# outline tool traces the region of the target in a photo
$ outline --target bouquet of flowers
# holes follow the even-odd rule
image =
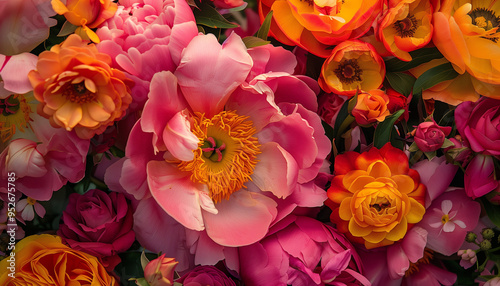
[[[0,2],[0,210],[0,285],[446,285],[500,285],[500,3],[492,0],[170,0],[13,0]]]

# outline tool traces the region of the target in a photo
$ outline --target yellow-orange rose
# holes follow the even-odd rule
[[[384,91],[377,89],[366,92],[362,92],[357,95],[357,101],[355,106],[352,111],[352,115],[354,116],[357,123],[362,126],[368,126],[374,123],[384,121],[386,117],[390,115],[390,110],[388,109],[388,105],[390,100],[388,95]]]
[[[103,133],[106,128],[124,116],[128,107],[132,100],[130,89],[133,84],[132,80],[126,78],[123,72],[110,67],[112,59],[107,55],[99,52],[93,43],[89,45],[77,35],[72,34],[63,43],[52,47],[50,51],[45,51],[40,54],[36,69],[27,74],[34,89],[35,98],[41,102],[38,109],[39,114],[48,118],[54,127],[63,127],[69,131],[74,129],[80,138],[88,139],[97,134]]]
[[[60,0],[52,0],[52,6],[55,12],[60,15],[64,15],[68,22],[80,27],[74,32],[85,38],[85,34],[93,41],[97,43],[99,42],[99,37],[89,28],[96,28],[106,20],[114,16],[117,10],[118,5],[110,0],[66,0],[66,5]]]
[[[334,177],[327,193],[329,199],[325,202],[333,211],[330,219],[337,225],[337,229],[345,234],[355,242],[362,243],[369,249],[392,244],[403,238],[410,227],[421,220],[425,212],[424,199],[426,188],[420,181],[419,173],[409,168],[408,158],[403,152],[387,143],[382,149],[372,148],[368,151],[360,154],[352,151],[339,155],[335,159]]]
[[[489,97],[500,98],[500,31],[498,31],[500,23],[498,16],[500,13],[500,2],[493,0],[488,1],[480,0],[465,1],[443,0],[439,9],[433,16],[434,25],[440,29],[435,29],[433,37],[433,42],[440,51],[453,65],[456,71],[461,74],[469,73],[475,90],[480,94]]]
[[[348,39],[355,39],[366,33],[375,19],[381,11],[383,1],[377,0],[353,0],[349,1],[331,0],[260,0],[258,4],[261,21],[272,9],[273,13],[273,18],[270,29],[271,35],[281,42],[288,45],[297,45],[314,54],[321,57],[328,57],[331,52],[331,46],[336,45]]]
[[[377,53],[371,44],[366,43],[356,40],[346,41],[340,44],[333,49],[331,56],[326,59],[322,67],[320,76],[318,80],[320,87],[325,91],[342,95],[353,96],[359,90],[365,91],[379,88],[382,84],[385,76],[385,64],[383,60]]]
[[[15,255],[4,259],[0,263],[0,269],[2,269],[2,274],[0,274],[0,285],[17,286],[35,285],[40,286],[69,285],[118,286],[117,281],[107,273],[105,269],[99,262],[97,258],[83,252],[74,250],[61,243],[61,237],[45,234],[40,235],[33,235],[25,238],[17,243],[14,251]],[[15,257],[15,274],[9,277],[11,262],[10,257]]]

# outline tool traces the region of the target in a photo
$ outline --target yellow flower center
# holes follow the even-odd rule
[[[31,128],[29,123],[31,120],[30,115],[33,111],[31,106],[27,101],[30,97],[27,95],[20,95],[14,94],[4,99],[0,99],[0,142],[7,142],[16,133],[16,128],[23,132],[25,128]]]
[[[450,215],[447,214],[443,215],[441,220],[443,224],[446,224],[449,220],[449,216]]]
[[[85,86],[84,82],[82,80],[82,82],[75,84],[67,84],[63,92],[63,96],[67,96],[65,97],[72,102],[75,102],[79,104],[82,104],[94,101],[96,100],[96,93],[93,93],[88,90]]]
[[[245,187],[244,184],[251,179],[255,166],[258,162],[256,158],[260,151],[260,145],[254,135],[256,131],[253,126],[253,122],[249,120],[247,116],[241,116],[232,111],[224,111],[210,118],[206,118],[203,113],[194,113],[192,122],[191,130],[200,140],[198,149],[194,150],[194,159],[188,162],[184,161],[180,162],[178,166],[179,170],[191,172],[191,181],[204,184],[208,186],[210,196],[214,202],[219,202],[223,199],[229,199],[230,195],[236,191]]]
[[[492,29],[500,27],[500,17],[496,17],[495,11],[481,7],[479,8],[475,8],[467,14],[472,18],[472,23],[478,27],[488,31]],[[492,41],[496,43],[498,39],[497,34],[494,30],[493,34],[483,37]]]
[[[30,205],[35,205],[36,204],[36,200],[30,197],[27,198],[27,203]]]
[[[334,71],[335,74],[343,84],[350,84],[357,81],[362,81],[361,77],[362,73],[363,72],[358,63],[356,59],[349,59],[342,61],[339,65]]]
[[[433,259],[433,252],[431,249],[425,248],[424,251],[423,257],[416,262],[414,263],[410,262],[410,265],[408,269],[405,273],[405,277],[407,277],[419,271],[419,266],[423,264],[428,264],[431,262],[429,261]]]
[[[399,36],[404,38],[408,37],[412,37],[415,33],[416,30],[418,26],[418,22],[416,18],[412,15],[408,15],[405,19],[396,21],[393,25],[397,32]]]

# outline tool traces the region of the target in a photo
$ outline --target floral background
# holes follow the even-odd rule
[[[493,0],[200,0],[14,0],[0,2],[0,229],[0,285],[470,285],[500,285],[500,146],[500,2]]]

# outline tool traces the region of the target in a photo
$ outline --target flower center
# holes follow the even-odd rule
[[[339,65],[334,71],[335,75],[338,77],[341,82],[346,84],[350,84],[356,81],[361,81],[362,69],[360,68],[358,63],[356,59],[348,59],[343,61],[339,64]]]
[[[24,132],[24,129],[30,127],[29,122],[31,121],[30,116],[32,109],[29,103],[28,104],[26,99],[27,95],[20,95],[14,94],[4,99],[0,99],[0,142],[6,142],[16,133],[16,128],[23,132]]]
[[[400,37],[412,37],[414,34],[417,28],[417,23],[418,25],[417,19],[412,15],[408,15],[405,19],[396,21],[393,25]]]
[[[85,86],[84,81],[81,82],[76,84],[68,84],[63,92],[63,95],[67,97],[71,102],[76,102],[74,103],[82,104],[90,102],[96,100],[96,93],[93,93],[88,90]]]
[[[256,157],[260,152],[260,145],[254,135],[256,131],[253,126],[253,122],[249,120],[247,116],[239,116],[233,111],[223,111],[211,118],[207,118],[201,113],[194,113],[191,131],[200,139],[199,148],[194,151],[194,159],[188,162],[184,161],[180,162],[178,166],[179,170],[192,172],[191,181],[204,184],[208,186],[210,196],[214,202],[219,202],[223,199],[228,199],[231,194],[240,189],[245,187],[244,184],[251,179],[257,161]]]
[[[448,222],[449,222],[450,218],[449,220],[449,216],[448,214],[444,214],[441,219],[441,221],[444,225],[445,224]]]
[[[410,265],[408,269],[405,273],[405,277],[407,277],[419,271],[419,266],[423,264],[429,264],[431,259],[433,259],[433,252],[431,249],[425,248],[424,251],[423,257],[416,262],[414,263],[410,262]]]
[[[485,31],[489,31],[495,28],[500,27],[500,17],[497,17],[494,11],[485,8],[479,7],[481,8],[475,8],[467,14],[472,18],[472,23],[478,27],[484,29]],[[498,39],[497,35],[496,30],[492,33],[482,37],[492,41],[496,43]]]
[[[36,204],[36,200],[30,197],[27,198],[27,203],[30,205],[35,205]]]

